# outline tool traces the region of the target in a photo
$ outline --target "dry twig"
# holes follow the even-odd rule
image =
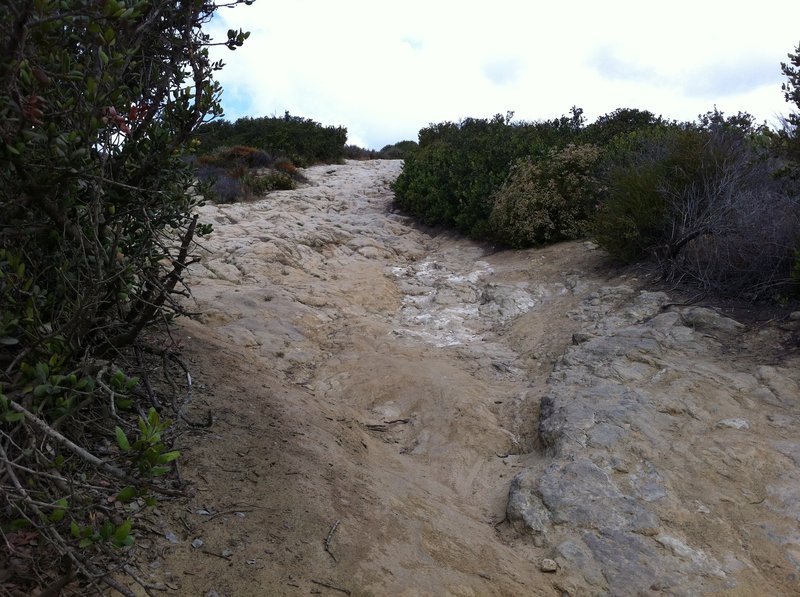
[[[311,580],[312,583],[337,591],[341,592],[349,596],[352,594],[351,591],[325,582],[312,579]]]
[[[324,542],[324,546],[325,550],[332,558],[336,562],[338,561],[330,549],[330,545],[334,534],[340,524],[340,520],[337,519],[331,528]]]

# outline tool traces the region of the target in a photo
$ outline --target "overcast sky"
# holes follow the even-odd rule
[[[430,123],[514,111],[517,120],[543,120],[565,115],[574,104],[582,108],[589,121],[620,107],[646,109],[670,119],[691,120],[716,106],[727,114],[746,111],[771,124],[792,109],[782,96],[780,63],[800,42],[800,0],[714,1],[581,0],[563,1],[484,0],[480,2],[441,0],[384,2],[377,0],[257,0],[253,5],[221,10],[207,31],[222,41],[228,28],[252,31],[244,47],[233,52],[219,47],[213,53],[227,64],[217,77],[224,89],[223,102],[227,119],[290,114],[348,128],[348,143],[376,149],[403,139],[417,140],[417,131]]]

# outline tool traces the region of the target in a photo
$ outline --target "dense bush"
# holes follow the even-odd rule
[[[608,193],[597,216],[596,235],[598,242],[614,256],[627,261],[650,258],[657,261],[668,279],[687,280],[718,292],[756,297],[788,282],[794,250],[800,238],[800,212],[797,202],[773,176],[774,168],[760,142],[760,130],[743,114],[725,120],[716,111],[696,125],[662,127],[645,132],[639,131],[618,139],[609,149],[612,160],[607,175]]]
[[[586,126],[581,130],[579,138],[584,143],[590,143],[604,147],[616,137],[627,135],[636,131],[649,130],[667,124],[663,118],[645,110],[621,108],[602,116],[592,123]]]
[[[230,168],[242,166],[249,168],[264,168],[272,166],[275,161],[266,151],[252,147],[239,145],[231,147],[225,146],[216,147],[212,152],[201,155],[196,159],[196,163],[200,166],[209,166],[226,168]]]
[[[514,161],[527,155],[540,156],[554,147],[562,147],[572,140],[580,129],[581,111],[573,108],[573,116],[540,123],[515,123],[511,121],[513,114],[497,115],[492,120],[468,118],[457,123],[445,122],[422,129],[419,133],[419,147],[407,155],[403,171],[393,185],[397,206],[418,217],[427,224],[454,228],[477,238],[487,238],[490,233],[489,218],[493,208],[491,196],[504,182]]]
[[[190,262],[194,236],[209,231],[192,214],[192,171],[182,156],[203,117],[220,113],[218,88],[211,76],[221,66],[208,60],[209,37],[201,31],[218,7],[212,2],[182,2],[45,0],[5,3],[0,15],[0,428],[0,525],[4,540],[0,568],[13,571],[11,587],[7,576],[0,577],[0,592],[34,593],[34,587],[56,586],[62,572],[96,583],[103,574],[102,557],[111,557],[134,540],[127,503],[160,486],[153,477],[164,474],[178,453],[167,451],[166,423],[156,411],[148,412],[133,399],[138,382],[127,375],[122,351],[133,343],[145,327],[181,311],[174,294],[182,292],[182,273]],[[24,532],[28,550],[48,559],[44,568],[36,558],[20,560],[4,548],[19,541]],[[239,46],[247,34],[230,31],[228,46]],[[96,446],[106,446],[101,459],[95,452]]]
[[[562,149],[553,149],[538,159],[524,158],[516,162],[504,184],[492,197],[493,208],[490,219],[493,236],[504,244],[518,248],[550,243],[561,240],[581,238],[589,232],[600,198],[602,187],[596,173],[601,152],[596,145],[570,145]]]
[[[193,161],[196,167],[195,175],[200,182],[205,184],[204,191],[205,197],[218,203],[230,203],[254,198],[275,190],[290,190],[296,188],[296,182],[308,182],[300,171],[288,158],[274,158],[262,150],[246,146],[237,146],[231,147],[219,146],[211,153],[200,156]]]
[[[570,116],[537,123],[512,123],[510,116],[434,124],[419,132],[419,147],[406,157],[403,172],[393,185],[397,205],[427,224],[453,228],[479,238],[491,238],[509,246],[522,247],[592,234],[614,257],[627,262],[654,258],[668,279],[690,281],[718,292],[760,296],[789,281],[798,243],[798,183],[796,174],[797,116],[793,114],[778,134],[757,123],[751,115],[741,112],[728,117],[715,108],[691,123],[669,122],[646,111],[621,108],[585,126],[581,110],[573,107]],[[790,53],[791,64],[782,66],[790,81],[783,87],[788,101],[796,101],[798,57]]]
[[[202,125],[197,132],[201,154],[211,153],[219,147],[247,146],[262,150],[269,154],[285,156],[295,164],[304,167],[318,163],[340,163],[344,157],[344,150],[348,131],[342,127],[324,126],[312,120],[291,115],[287,112],[283,117],[241,118],[232,123],[225,120],[218,120]]]
[[[418,144],[415,141],[405,140],[396,143],[384,146],[378,153],[378,157],[381,159],[406,159],[410,153],[414,151],[418,148]]]
[[[795,167],[792,173],[795,178],[800,178],[800,43],[793,52],[788,54],[789,61],[781,64],[781,69],[787,80],[781,85],[786,101],[794,106],[795,111],[791,112],[786,119],[783,134],[787,152]]]
[[[356,145],[346,145],[343,150],[343,158],[353,160],[366,160],[377,159],[380,153],[376,150],[366,149]]]

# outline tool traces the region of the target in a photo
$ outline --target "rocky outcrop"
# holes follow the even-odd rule
[[[800,371],[797,352],[800,313],[776,325],[749,328],[707,306],[669,307],[666,293],[639,291],[644,283],[625,271],[611,271],[593,243],[565,243],[528,251],[497,251],[448,234],[429,235],[392,210],[389,183],[401,170],[398,162],[368,161],[310,168],[304,188],[274,193],[249,203],[200,207],[201,219],[216,226],[204,247],[204,262],[191,265],[193,309],[203,315],[184,340],[208,366],[208,377],[228,380],[209,390],[207,406],[232,425],[213,428],[216,443],[194,465],[220,459],[200,480],[227,479],[201,494],[203,510],[213,494],[224,511],[239,499],[243,482],[269,519],[254,515],[235,520],[243,544],[252,544],[238,567],[219,557],[198,565],[187,536],[186,560],[193,574],[176,578],[247,583],[239,594],[256,586],[270,594],[283,594],[310,570],[338,570],[337,582],[360,594],[571,595],[699,594],[718,591],[747,595],[797,594],[800,583]],[[270,474],[243,477],[225,461],[232,452],[258,466],[269,461]],[[337,519],[336,563],[313,536],[325,537]],[[228,371],[199,341],[211,337],[213,350],[224,352],[236,373]],[[284,542],[263,544],[266,528],[284,529]],[[271,554],[259,573],[247,563]],[[220,527],[219,545],[227,545],[230,529]],[[283,432],[274,426],[273,414],[282,412]],[[209,584],[182,591],[206,595]],[[510,525],[496,524],[505,509]]]
[[[539,466],[523,470],[512,480],[506,518],[538,546],[550,549],[564,576],[563,589],[580,594],[647,594],[652,592],[685,595],[736,589],[741,579],[761,576],[765,594],[781,594],[790,587],[800,588],[800,426],[797,359],[774,349],[780,338],[748,334],[743,325],[708,308],[692,307],[662,310],[667,295],[614,286],[592,294],[569,316],[587,323],[553,370],[541,403],[538,433],[545,456]],[[759,358],[783,361],[773,365],[739,357],[744,346],[757,344],[771,348]]]

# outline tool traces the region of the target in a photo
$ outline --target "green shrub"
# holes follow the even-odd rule
[[[669,211],[666,199],[662,193],[663,174],[657,165],[644,165],[634,168],[619,168],[611,172],[607,180],[609,189],[607,198],[602,204],[596,215],[594,227],[596,241],[613,256],[625,262],[633,262],[647,257],[650,251],[662,241],[669,223]]]
[[[204,124],[196,131],[201,153],[207,154],[222,146],[247,146],[259,149],[273,155],[285,155],[294,164],[303,167],[318,163],[339,163],[344,157],[344,149],[347,138],[347,130],[342,127],[324,126],[312,120],[290,115],[288,111],[283,117],[240,118],[233,123],[223,120],[219,120]]]
[[[580,138],[585,143],[592,143],[604,147],[616,137],[624,136],[637,131],[652,129],[665,124],[663,119],[646,110],[642,110],[626,108],[620,108],[604,115],[585,127],[581,133]]]
[[[296,184],[291,175],[285,172],[275,171],[271,171],[266,173],[258,175],[254,175],[248,174],[243,177],[243,184],[250,194],[258,196],[276,190],[291,190],[296,188]]]
[[[504,244],[519,248],[583,237],[589,232],[602,189],[600,182],[595,174],[601,154],[600,148],[593,145],[569,145],[563,149],[553,149],[539,159],[525,158],[516,162],[504,184],[492,197],[493,207],[490,219],[493,235]]]
[[[196,164],[200,166],[211,166],[227,168],[231,168],[239,166],[245,166],[249,168],[265,168],[271,166],[275,160],[266,152],[260,149],[254,147],[238,145],[233,147],[223,146],[217,147],[211,152],[197,157]]]
[[[670,233],[670,219],[672,212],[669,196],[700,177],[697,169],[702,167],[701,148],[704,142],[705,133],[675,125],[640,130],[616,137],[606,146],[606,179],[608,192],[598,211],[596,222],[596,236],[599,243],[615,257],[625,261],[634,261],[647,257],[655,251],[662,251]]]
[[[393,144],[384,146],[378,153],[378,157],[381,159],[405,159],[409,154],[411,152],[415,151],[418,147],[417,142],[406,140]]]
[[[530,155],[537,157],[556,147],[563,147],[576,138],[582,123],[582,110],[573,107],[572,116],[536,123],[512,123],[513,114],[497,115],[491,120],[468,118],[457,123],[445,122],[429,126],[419,131],[419,146],[406,155],[403,171],[393,185],[397,206],[427,224],[452,228],[476,238],[489,238],[491,230],[489,220],[493,208],[492,195],[504,183],[514,160]]]
[[[376,151],[367,149],[354,145],[345,145],[343,152],[343,158],[354,160],[367,160],[376,159],[380,153]]]
[[[132,485],[145,497],[150,490],[167,490],[151,478],[163,469],[141,467],[138,453],[126,458],[113,447],[115,425],[127,433],[139,426],[136,379],[117,368],[134,368],[126,353],[147,326],[182,313],[175,294],[184,294],[183,273],[193,259],[191,252],[197,237],[211,231],[192,214],[196,204],[193,175],[185,154],[202,119],[221,114],[213,73],[221,67],[208,57],[209,37],[201,30],[219,7],[213,2],[148,2],[144,0],[41,0],[5,4],[0,14],[0,464],[4,470],[0,529],[8,545],[15,541],[8,535],[24,527],[27,555],[9,566],[10,551],[0,549],[0,569],[13,569],[10,591],[21,594],[56,593],[65,570],[91,584],[91,590],[74,589],[78,593],[98,592],[106,564],[121,572],[118,549],[132,542],[131,523],[111,523]],[[147,458],[161,467],[177,457],[158,437]],[[248,35],[230,30],[227,45],[235,49]]]
[[[786,194],[786,186],[775,178],[772,164],[764,150],[761,136],[739,115],[731,122],[718,115],[697,125],[669,126],[632,133],[609,144],[607,177],[608,191],[596,219],[596,236],[599,243],[615,257],[627,261],[649,258],[657,261],[666,279],[688,281],[720,293],[756,298],[789,283],[794,252],[800,240],[800,207],[795,197]]]

